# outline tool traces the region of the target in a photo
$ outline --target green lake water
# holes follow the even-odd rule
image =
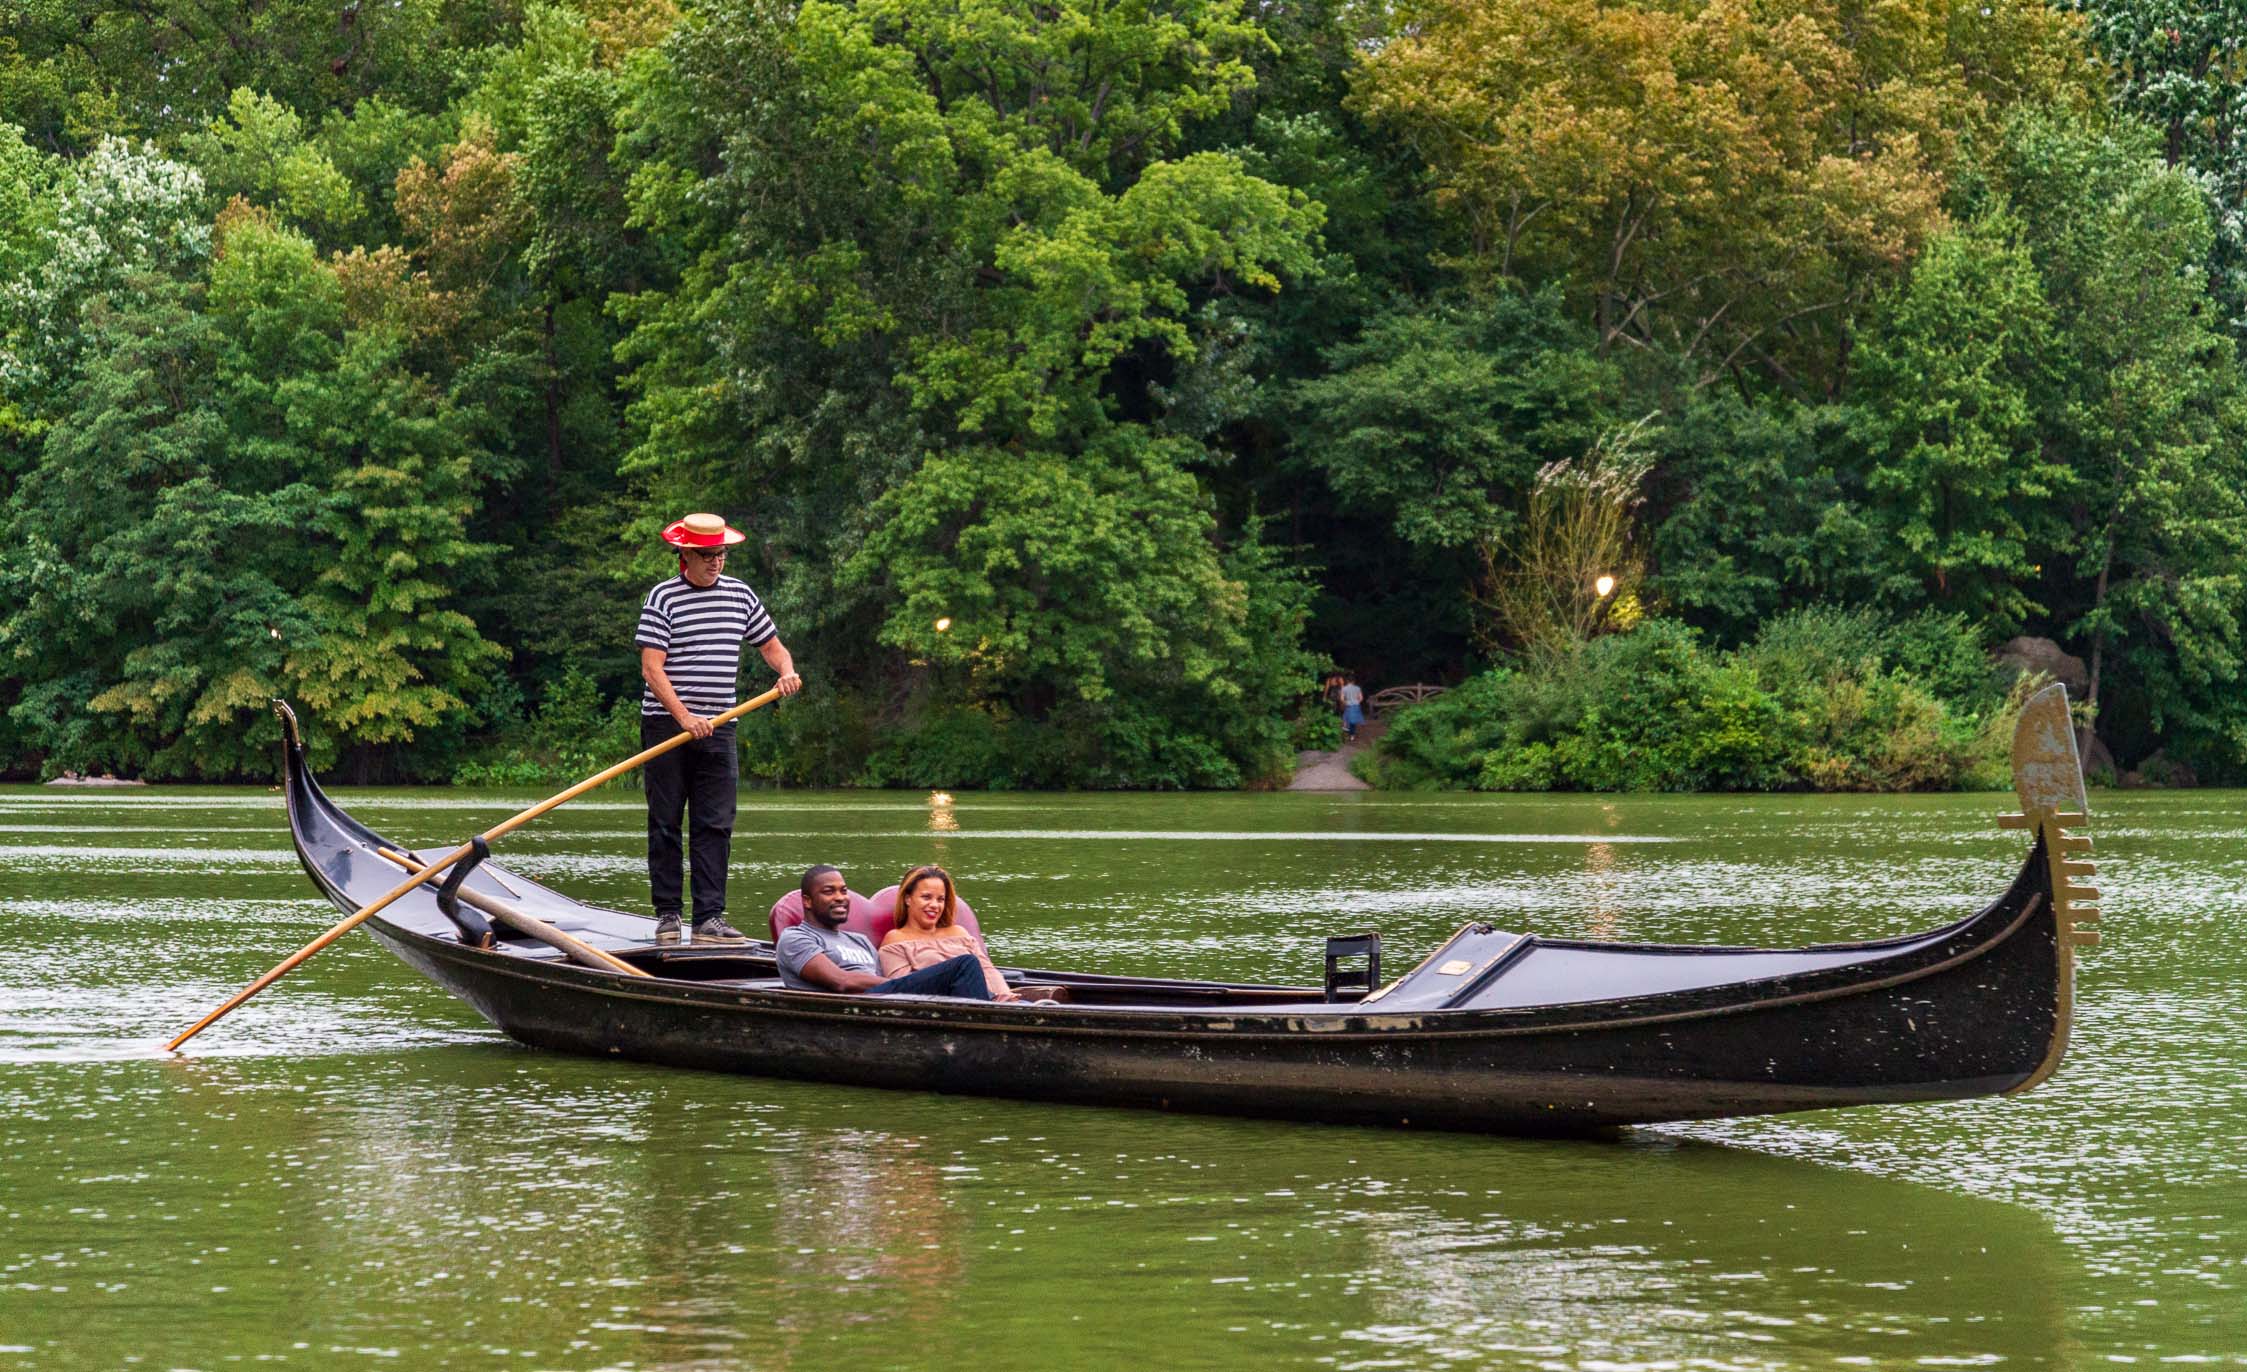
[[[1336,1368],[2247,1367],[2247,793],[2096,795],[2107,946],[2084,955],[2074,1048],[2056,1078],[2027,1097],[1627,1131],[1613,1140],[1555,1142],[1249,1121],[808,1086],[526,1051],[356,934],[168,1058],[160,1043],[337,918],[294,863],[277,794],[260,789],[100,792],[0,787],[0,1368]],[[938,811],[911,793],[744,793],[733,871],[734,911],[750,927],[809,861],[838,862],[868,891],[923,859],[951,866],[1004,961],[1154,974],[1315,982],[1324,934],[1379,926],[1397,971],[1467,918],[1564,936],[1785,945],[1902,933],[1958,917],[2003,889],[2024,847],[1992,821],[2008,797],[966,796]],[[638,794],[609,790],[506,840],[503,860],[585,899],[644,909]],[[429,849],[462,839],[536,797],[423,790],[340,791],[377,828]]]

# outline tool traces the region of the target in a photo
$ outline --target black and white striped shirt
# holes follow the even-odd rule
[[[635,636],[637,646],[665,651],[664,671],[682,703],[695,714],[708,718],[735,705],[741,643],[759,646],[774,638],[777,630],[759,599],[741,580],[721,575],[711,587],[699,588],[677,575],[655,586],[645,600]],[[663,716],[668,713],[649,687],[643,691],[643,716]]]

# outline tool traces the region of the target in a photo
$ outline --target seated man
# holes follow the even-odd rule
[[[780,977],[787,988],[858,994],[914,994],[958,996],[988,1001],[992,998],[978,958],[965,954],[887,981],[876,972],[879,962],[875,948],[864,935],[841,929],[850,911],[850,892],[843,874],[834,866],[820,865],[807,870],[801,883],[805,921],[782,931],[775,945]]]

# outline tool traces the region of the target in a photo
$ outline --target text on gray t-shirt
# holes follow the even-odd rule
[[[812,958],[824,955],[840,970],[874,973],[878,970],[879,960],[873,944],[861,933],[828,929],[808,920],[781,931],[775,946],[777,963],[784,986],[793,989],[824,990],[803,978],[802,969]]]

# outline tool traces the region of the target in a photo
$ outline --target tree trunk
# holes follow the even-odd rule
[[[550,298],[545,306],[543,318],[544,352],[547,373],[544,398],[548,448],[545,499],[547,518],[552,519],[562,472],[562,444],[559,417],[560,378],[556,345],[555,308]]]
[[[2091,648],[2086,695],[2086,712],[2092,723],[2085,724],[2079,731],[2078,743],[2079,757],[2088,751],[2088,743],[2096,720],[2103,662],[2105,630],[2094,630]],[[2094,614],[2102,610],[2108,590],[2113,553],[2113,541],[2110,535],[2095,585]]]

